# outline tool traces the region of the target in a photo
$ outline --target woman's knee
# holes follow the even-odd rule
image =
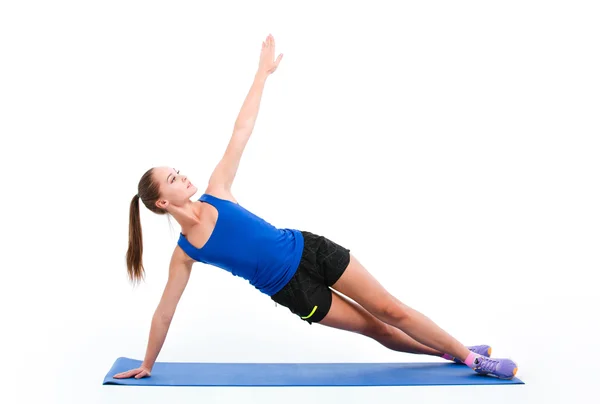
[[[383,321],[389,324],[390,322],[395,324],[396,323],[404,321],[409,316],[408,307],[400,302],[396,299],[392,297],[389,297],[376,304],[374,310],[374,315]]]

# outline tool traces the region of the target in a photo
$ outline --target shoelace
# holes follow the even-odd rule
[[[499,362],[499,361],[484,357],[477,358],[479,363],[476,366],[477,369],[482,370],[488,372],[494,372]]]

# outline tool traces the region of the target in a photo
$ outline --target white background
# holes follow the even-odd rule
[[[278,1],[116,1],[3,2],[0,8],[0,116],[3,230],[1,261],[2,355],[0,401],[7,403],[252,402],[270,403],[349,402],[525,403],[579,401],[594,393],[598,338],[596,273],[600,262],[599,118],[600,104],[599,10],[594,1],[456,1],[452,2]],[[524,386],[293,388],[122,388],[100,384],[117,356],[143,359],[152,315],[165,285],[169,258],[181,229],[176,221],[142,210],[146,282],[134,289],[127,283],[125,262],[129,204],[142,174],[152,166],[166,165],[182,170],[199,189],[198,198],[229,140],[235,120],[257,69],[261,43],[270,32],[276,39],[276,54],[285,53],[279,70],[267,80],[258,120],[241,162],[232,192],[242,205],[278,227],[296,228],[321,234],[345,246],[398,298],[425,314],[466,344],[492,344],[495,356],[517,360]],[[301,321],[242,280],[219,269],[197,263],[158,361],[275,362],[379,362],[439,360],[394,352],[365,337]]]

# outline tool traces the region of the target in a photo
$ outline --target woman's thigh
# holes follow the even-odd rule
[[[375,317],[358,304],[335,291],[331,289],[332,298],[331,306],[325,318],[316,324],[319,324],[335,328],[357,333],[364,335],[371,336],[383,335],[392,332],[390,326]]]
[[[347,296],[356,302],[370,313],[379,318],[383,315],[396,311],[402,304],[384,288],[382,284],[351,254],[349,264],[340,277],[331,287],[335,290]]]

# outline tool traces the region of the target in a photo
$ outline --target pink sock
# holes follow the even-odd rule
[[[454,358],[454,357],[448,354],[444,354],[443,356],[442,354],[442,358],[448,360],[453,360]]]
[[[482,356],[473,352],[470,352],[465,361],[464,362],[465,364],[471,368],[474,368],[474,362],[476,358],[480,357]]]

